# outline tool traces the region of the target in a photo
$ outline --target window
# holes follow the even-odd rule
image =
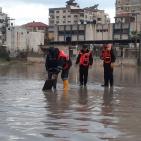
[[[52,15],[49,17],[53,19],[55,17]]]
[[[49,13],[53,14],[54,12],[54,10],[49,10]]]
[[[101,21],[101,18],[97,18],[98,21]]]
[[[50,24],[54,24],[54,21],[52,20],[50,20]]]
[[[75,20],[74,23],[77,24],[79,22]]]
[[[56,24],[59,24],[59,21],[56,21]]]
[[[56,13],[59,13],[59,11],[56,11]]]

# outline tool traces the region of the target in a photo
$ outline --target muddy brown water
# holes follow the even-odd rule
[[[141,141],[141,69],[136,67],[115,67],[114,74],[115,85],[113,89],[104,89],[101,85],[103,82],[103,68],[99,66],[94,66],[89,72],[88,88],[79,88],[78,68],[71,67],[69,80],[70,84],[70,89],[67,91],[63,91],[63,86],[59,75],[59,78],[56,92],[50,91],[46,92],[42,92],[42,87],[47,76],[43,64],[28,65],[20,63],[9,65],[1,65],[0,68],[0,141]]]

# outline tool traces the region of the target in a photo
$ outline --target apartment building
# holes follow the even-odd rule
[[[94,40],[96,37],[95,32],[97,31],[96,29],[98,25],[104,27],[104,24],[110,24],[110,19],[108,15],[102,10],[97,9],[97,5],[91,6],[92,7],[80,8],[79,5],[74,1],[76,0],[70,0],[66,2],[66,7],[56,8],[50,8],[49,11],[49,30],[50,40],[59,41],[65,41],[67,37],[71,37],[71,40],[75,41],[88,40]],[[108,25],[105,31],[104,29],[99,30],[100,33],[102,31],[109,32],[108,27]]]
[[[7,19],[9,19],[7,15],[8,14],[6,14],[2,12],[2,8],[0,6],[0,46],[4,44],[5,44],[6,38],[6,28],[7,28],[9,24],[9,20]]]
[[[116,22],[120,21],[125,22],[141,22],[141,0],[116,0]]]
[[[115,24],[113,26],[113,39],[127,39],[131,38],[132,34],[132,32],[136,32],[137,33],[141,31],[141,0],[116,0],[116,6],[115,4],[116,9]]]

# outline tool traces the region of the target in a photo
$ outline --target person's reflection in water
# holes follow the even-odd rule
[[[79,104],[86,105],[88,101],[87,88],[82,89],[84,88],[80,88],[78,94],[79,92],[79,101],[78,99]]]
[[[104,89],[103,99],[102,108],[102,114],[101,112],[102,116],[104,116],[102,120],[101,121],[104,125],[106,127],[111,124],[111,117],[113,117],[113,112],[112,114],[113,110],[113,102],[112,104],[113,96],[113,88],[110,88],[110,89],[106,87]]]
[[[69,110],[68,110],[70,103],[68,91],[66,91],[54,93],[52,91],[49,93],[44,93],[45,97],[46,106],[45,107],[47,112],[46,117],[46,118],[43,122],[45,125],[46,126],[45,131],[46,132],[42,133],[41,134],[46,137],[59,138],[66,136],[64,135],[58,135],[57,132],[53,132],[56,131],[67,130],[69,125],[68,124],[67,122],[70,117]]]
[[[64,90],[62,94],[61,93],[59,108],[60,106],[60,111],[61,113],[65,113],[65,112],[69,107],[70,102],[70,98],[67,90]]]
[[[52,91],[47,92],[49,93],[44,92],[45,97],[45,101],[47,104],[46,109],[47,107],[47,112],[48,110],[50,114],[47,115],[49,116],[53,116],[57,114],[58,112],[58,106],[59,104],[58,99],[58,95],[57,94],[52,92]]]
[[[104,88],[103,101],[104,108],[105,107],[111,107],[112,106],[113,92],[113,88],[108,89],[110,88]]]

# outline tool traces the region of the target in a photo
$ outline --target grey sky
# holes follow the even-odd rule
[[[4,8],[3,9],[3,12],[8,14],[10,17],[15,19],[15,24],[18,25],[25,24],[26,22],[30,22],[34,20],[35,21],[40,21],[45,23],[48,24],[48,8],[59,7],[63,7],[66,5],[66,1],[68,0],[0,0],[0,7]],[[112,22],[115,12],[115,0],[75,0],[80,6],[81,8],[91,6],[95,4],[99,4],[99,9],[102,9],[106,11],[106,13],[108,13],[112,19]]]

